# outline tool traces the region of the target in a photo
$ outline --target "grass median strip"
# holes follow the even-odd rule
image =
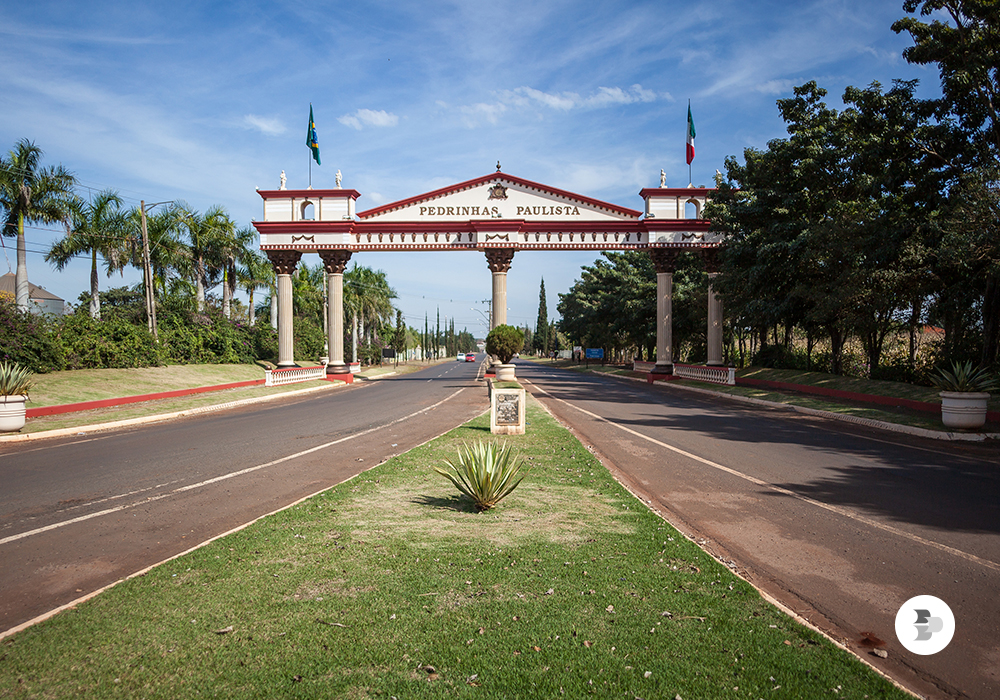
[[[490,437],[487,415],[304,502],[122,584],[75,608],[0,642],[0,697],[283,697],[667,697],[700,698],[817,697],[909,697],[860,662],[764,602],[755,590],[684,538],[621,487],[579,442],[533,402],[529,403],[527,435],[507,438],[528,461],[526,480],[495,509],[481,514],[431,467],[455,456],[459,445]]]

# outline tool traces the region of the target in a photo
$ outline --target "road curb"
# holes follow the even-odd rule
[[[39,432],[0,436],[0,444],[22,442],[47,438],[71,436],[104,431],[162,421],[246,405],[271,401],[281,398],[328,390],[348,384],[331,382],[326,385],[275,394],[267,396],[246,398],[219,404],[194,408],[180,411],[109,422]]]

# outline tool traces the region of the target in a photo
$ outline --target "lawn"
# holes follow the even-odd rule
[[[0,642],[0,698],[81,698],[299,697],[306,698],[550,698],[565,697],[684,698],[766,698],[770,697],[909,698],[857,659],[773,608],[750,586],[689,541],[628,493],[572,435],[531,399],[527,435],[507,437],[527,459],[528,476],[496,510],[480,513],[431,467],[454,455],[459,444],[490,437],[488,414],[301,503],[119,585],[81,605]]]

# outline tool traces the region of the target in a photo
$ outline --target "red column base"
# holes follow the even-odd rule
[[[354,382],[354,375],[350,373],[346,373],[344,374],[326,374],[326,380],[331,381],[339,380],[349,384]]]
[[[681,378],[677,376],[672,374],[663,374],[651,372],[647,374],[647,383],[651,384],[656,381],[673,381]]]

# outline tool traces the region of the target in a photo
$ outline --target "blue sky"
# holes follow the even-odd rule
[[[640,188],[657,186],[661,167],[670,187],[689,184],[683,146],[689,98],[698,132],[693,184],[708,185],[726,157],[786,135],[774,103],[808,80],[817,80],[835,107],[845,87],[919,77],[922,97],[937,94],[937,72],[905,63],[900,52],[912,42],[889,28],[903,13],[900,1],[766,2],[719,0],[710,3],[511,0],[504,2],[261,2],[41,2],[0,5],[0,149],[7,151],[25,137],[45,150],[44,165],[62,163],[92,192],[114,188],[131,204],[180,199],[201,210],[221,203],[242,226],[261,216],[261,201],[254,188],[274,189],[284,169],[291,188],[307,185],[309,154],[304,142],[310,101],[314,107],[323,165],[313,167],[313,187],[332,187],[339,168],[345,187],[360,190],[359,211],[493,172],[498,160],[508,174],[641,210]],[[352,261],[385,271],[410,326],[437,312],[479,335],[491,285],[484,255],[476,253],[356,254]],[[508,277],[508,322],[535,325],[540,279],[545,278],[549,316],[556,317],[556,303],[597,253],[517,253]],[[27,229],[29,279],[72,302],[89,286],[89,261],[77,260],[60,274],[42,259],[59,232],[38,226]],[[138,282],[138,272],[101,279],[102,289]],[[7,260],[14,266],[13,239],[5,239]]]

